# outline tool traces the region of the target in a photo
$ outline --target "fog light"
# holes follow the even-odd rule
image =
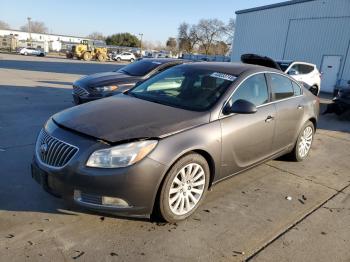
[[[114,197],[110,197],[104,196],[102,198],[102,204],[105,205],[109,205],[123,207],[127,207],[129,206],[127,202],[125,200],[118,198]]]

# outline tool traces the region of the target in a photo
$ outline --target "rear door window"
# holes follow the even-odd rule
[[[294,95],[294,91],[292,83],[292,81],[288,78],[284,76],[277,74],[269,74],[272,94],[275,101],[291,97],[295,96]]]
[[[303,64],[299,64],[299,69],[301,74],[307,74],[311,73],[314,69],[314,67],[310,65]]]

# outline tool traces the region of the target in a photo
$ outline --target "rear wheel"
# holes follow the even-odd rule
[[[134,60],[132,57],[130,60],[131,63],[135,61]]]
[[[201,155],[195,154],[190,154],[179,159],[169,171],[161,189],[159,200],[159,207],[160,215],[168,222],[173,223],[185,219],[194,213],[204,198],[208,189],[210,173],[208,163]]]
[[[90,52],[85,52],[83,55],[83,59],[86,61],[90,61],[92,57]]]
[[[315,132],[314,126],[312,122],[309,121],[305,123],[305,124],[301,130],[294,148],[292,152],[291,151],[291,156],[294,161],[298,161],[298,162],[302,161],[307,158],[311,148],[314,136],[314,130]]]

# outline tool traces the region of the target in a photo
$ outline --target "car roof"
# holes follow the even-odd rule
[[[296,61],[293,60],[274,60],[278,63],[288,63],[290,64]]]
[[[190,63],[185,65],[185,66],[192,67],[214,71],[217,71],[221,73],[232,74],[230,75],[238,76],[244,73],[266,71],[271,72],[276,72],[281,73],[281,71],[276,69],[271,68],[257,65],[241,63],[225,62],[193,62],[195,63]]]
[[[293,60],[276,60],[277,63],[287,63],[285,64],[289,63],[287,64],[297,63],[309,65],[315,66],[316,65],[308,62]]]
[[[190,60],[187,60],[175,58],[148,58],[146,57],[141,59],[144,60],[154,62],[161,64],[169,63],[174,62],[190,62]]]

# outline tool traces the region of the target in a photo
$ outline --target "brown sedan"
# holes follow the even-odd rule
[[[173,222],[187,218],[195,211],[203,200],[208,189],[221,180],[242,172],[260,163],[287,154],[296,161],[303,161],[310,152],[319,113],[319,100],[287,75],[274,69],[254,65],[225,63],[194,63],[176,66],[166,70],[147,80],[125,93],[71,108],[55,115],[50,118],[38,136],[32,168],[33,177],[50,193],[72,200],[77,204],[97,211],[142,216],[159,213],[166,221]]]

